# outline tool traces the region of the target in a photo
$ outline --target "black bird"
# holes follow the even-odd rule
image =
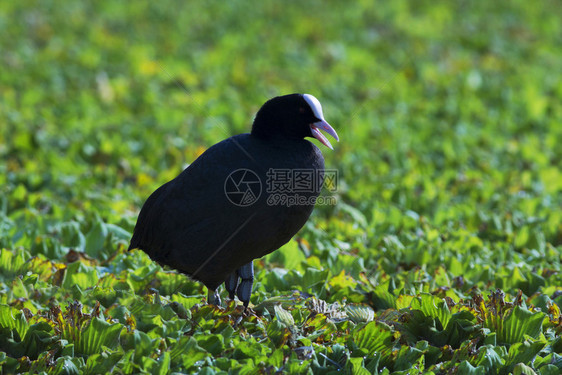
[[[201,281],[209,289],[208,302],[219,305],[221,300],[216,288],[224,282],[231,300],[235,295],[248,307],[253,283],[253,260],[274,251],[289,241],[301,228],[310,216],[322,185],[324,160],[319,149],[304,137],[314,137],[332,150],[331,145],[320,129],[339,140],[337,133],[324,119],[321,104],[314,96],[306,94],[292,94],[273,98],[266,102],[257,113],[250,133],[233,136],[209,148],[179,175],[153,192],[141,209],[128,250],[137,248],[143,250],[156,262],[174,268],[196,280]]]

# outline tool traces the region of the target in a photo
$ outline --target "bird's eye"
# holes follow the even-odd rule
[[[304,114],[306,112],[305,108],[301,107],[299,109],[299,113],[302,114]]]

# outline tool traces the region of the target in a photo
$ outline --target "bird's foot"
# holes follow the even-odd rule
[[[225,282],[225,287],[227,291],[229,294],[229,299],[234,300],[235,293],[238,286],[239,277],[237,271],[235,271],[229,276]]]
[[[216,306],[220,306],[221,304],[221,300],[218,290],[209,290],[207,300],[208,304],[211,304]]]
[[[236,294],[242,303],[246,309],[248,307],[252,291],[254,276],[253,262],[249,262],[243,266],[238,269],[229,276],[225,282],[225,287],[229,294],[229,298],[233,300]]]
[[[242,301],[244,306],[245,310],[247,309],[249,304],[252,291],[254,276],[253,262],[250,262],[237,270],[238,275],[241,279],[240,283],[237,288],[236,293],[240,301]]]

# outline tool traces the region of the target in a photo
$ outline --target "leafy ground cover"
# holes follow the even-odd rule
[[[61,2],[47,1],[0,2],[0,348],[2,373],[249,373],[558,374],[562,368],[562,275],[560,271],[562,240],[562,98],[560,2],[393,1],[389,2],[219,2]],[[333,152],[324,152],[327,166],[339,171],[336,205],[320,205],[294,242],[258,262],[252,313],[241,319],[241,308],[232,302],[219,309],[205,304],[205,288],[170,270],[160,268],[139,251],[125,252],[139,208],[151,191],[174,176],[207,147],[231,135],[248,131],[253,114],[268,97],[291,92],[308,92],[321,99],[326,117],[343,139]]]

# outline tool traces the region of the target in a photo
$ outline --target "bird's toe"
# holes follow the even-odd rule
[[[229,276],[225,282],[225,287],[229,294],[229,298],[232,300],[234,299],[238,285],[239,280],[238,273],[235,271]]]
[[[209,290],[208,292],[208,296],[207,301],[208,299],[208,304],[211,304],[216,306],[220,306],[221,304],[221,299],[219,294],[217,290]]]

